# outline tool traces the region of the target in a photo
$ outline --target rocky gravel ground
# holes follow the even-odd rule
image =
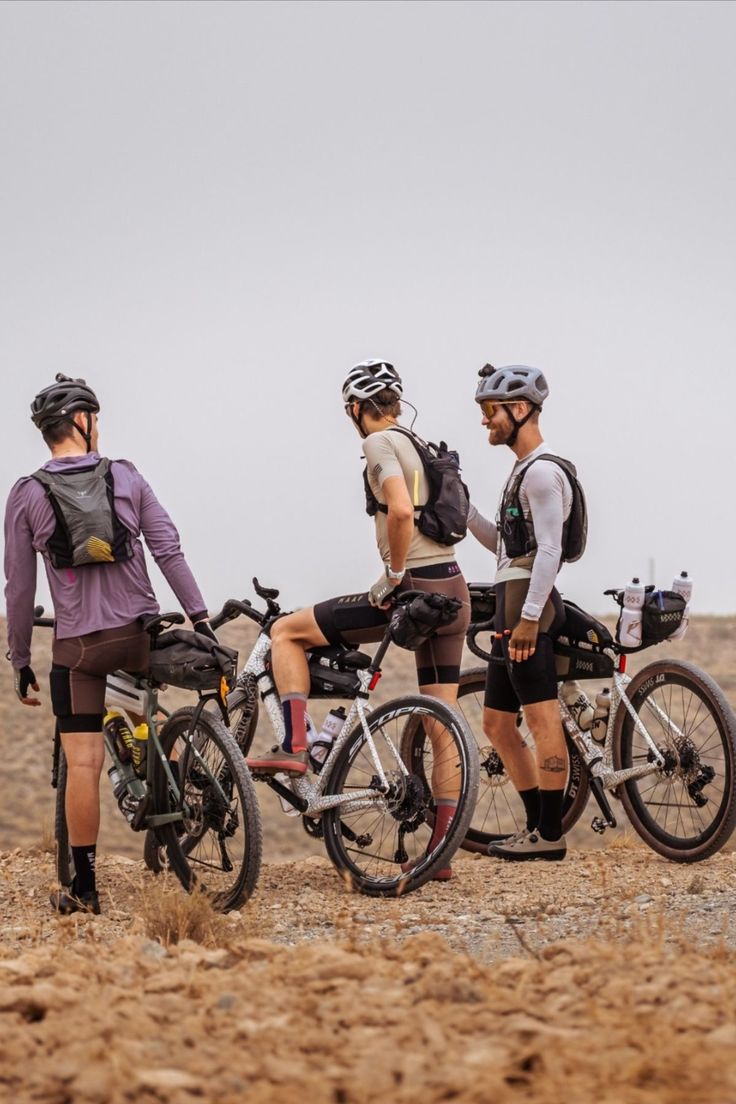
[[[530,953],[564,938],[620,937],[644,919],[702,945],[736,945],[736,853],[728,852],[696,865],[677,865],[661,859],[626,835],[601,851],[572,850],[563,863],[508,864],[462,853],[455,863],[456,876],[450,883],[432,883],[398,901],[367,897],[349,893],[327,859],[312,857],[293,862],[264,864],[256,894],[246,906],[223,920],[235,935],[263,937],[286,946],[331,940],[347,930],[371,938],[400,940],[428,931],[440,934],[450,947],[486,963],[527,949]],[[99,918],[60,920],[50,914],[46,897],[55,880],[50,853],[16,851],[0,855],[3,890],[0,914],[3,928],[3,946],[8,949],[55,941],[72,929],[93,929],[95,942],[107,942],[145,929],[146,903],[160,883],[137,861],[121,856],[102,856],[99,877],[104,914]]]
[[[0,960],[0,1100],[23,1104],[195,1104],[199,1100],[228,1104],[387,1104],[487,1104],[727,1104],[736,1098],[736,954],[731,920],[736,890],[736,861],[724,854],[694,868],[670,865],[626,840],[597,852],[574,851],[564,864],[510,866],[465,856],[457,861],[457,879],[390,901],[353,896],[321,857],[266,865],[255,897],[239,912],[223,917],[129,859],[109,855],[100,862],[103,916],[54,918],[45,899],[53,878],[51,856],[43,851],[3,853]]]

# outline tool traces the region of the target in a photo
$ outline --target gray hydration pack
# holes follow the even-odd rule
[[[41,468],[31,476],[44,486],[56,520],[55,530],[47,542],[47,551],[52,565],[57,568],[122,562],[131,558],[133,552],[131,534],[119,519],[115,510],[113,477],[109,459],[104,458],[91,467],[61,472],[50,472]]]

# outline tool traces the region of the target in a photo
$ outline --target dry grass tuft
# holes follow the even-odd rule
[[[176,944],[186,939],[211,947],[229,946],[233,936],[233,929],[226,917],[214,910],[206,894],[199,890],[187,894],[174,879],[169,879],[162,875],[154,881],[147,881],[140,894],[137,911],[143,923],[146,936],[165,945]]]
[[[39,851],[43,853],[55,855],[56,851],[56,844],[53,824],[50,817],[45,817],[41,823],[39,836],[36,842],[33,846],[33,850]]]

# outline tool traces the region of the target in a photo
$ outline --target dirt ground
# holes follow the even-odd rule
[[[240,912],[224,917],[142,868],[140,838],[129,832],[110,799],[106,776],[99,876],[103,916],[55,918],[46,900],[54,881],[51,816],[49,713],[22,709],[14,702],[5,666],[0,671],[0,759],[4,786],[0,812],[0,1100],[47,1104],[183,1104],[195,1101],[315,1104],[528,1102],[536,1104],[728,1104],[736,1097],[736,857],[731,849],[693,867],[671,864],[651,853],[625,828],[600,840],[589,831],[586,813],[564,864],[512,865],[464,854],[455,859],[456,877],[391,902],[351,895],[299,823],[280,816],[270,793],[262,800],[267,857],[255,896]],[[733,701],[736,696],[736,626],[733,619],[699,619],[686,640],[668,653],[693,660],[713,673]],[[380,688],[384,699],[413,684],[411,657],[397,654]],[[33,656],[44,679],[49,647],[40,635]],[[231,636],[245,651],[249,636],[239,628]]]
[[[456,881],[431,885],[396,902],[351,895],[324,858],[266,864],[256,895],[241,912],[220,917],[125,857],[106,857],[100,867],[104,916],[57,919],[49,913],[45,897],[53,881],[52,855],[36,850],[1,855],[3,944],[0,950],[0,1099],[9,1101],[177,1104],[199,1100],[339,1104],[394,1101],[529,1102],[535,1104],[726,1104],[736,1098],[735,859],[727,853],[694,867],[672,866],[626,838],[599,852],[572,851],[565,863],[517,868],[467,856],[458,861]]]

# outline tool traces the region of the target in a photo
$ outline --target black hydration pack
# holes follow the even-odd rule
[[[46,544],[49,558],[54,568],[77,567],[92,564],[118,563],[129,560],[133,553],[131,534],[116,514],[114,500],[114,482],[109,459],[103,458],[93,466],[61,472],[50,472],[41,468],[31,476],[43,485],[55,516],[56,523],[54,531]]]
[[[428,485],[428,500],[423,506],[415,505],[415,524],[421,533],[429,539],[441,545],[450,546],[465,538],[467,531],[467,520],[469,509],[469,492],[460,475],[459,455],[442,442],[438,445],[424,441],[408,430],[396,426],[391,429],[402,434],[410,439],[420,458]],[[378,501],[370,487],[366,467],[363,474],[366,499],[366,511],[371,518],[379,511],[387,513],[388,507]]]
[[[522,481],[533,464],[538,460],[550,461],[558,465],[566,475],[572,490],[572,504],[569,516],[563,525],[561,562],[574,562],[580,559],[585,551],[588,530],[587,507],[583,489],[578,479],[575,465],[569,460],[544,452],[536,457],[518,473],[505,490],[501,506],[498,526],[507,555],[512,559],[531,555],[537,547],[533,526],[524,516],[520,500],[520,492]]]

